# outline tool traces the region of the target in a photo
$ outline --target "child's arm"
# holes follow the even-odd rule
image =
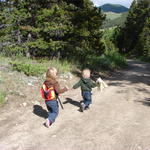
[[[73,87],[73,89],[75,89],[81,86],[81,80],[77,82]]]
[[[92,80],[88,83],[88,85],[89,87],[94,88],[97,86],[97,83]]]
[[[54,88],[57,94],[60,94],[66,92],[68,90],[67,87],[61,88],[60,87],[59,83],[57,82],[54,86]]]

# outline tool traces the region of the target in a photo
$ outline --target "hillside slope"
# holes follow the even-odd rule
[[[107,28],[117,26],[121,26],[125,23],[128,13],[129,12],[121,13],[117,13],[107,12],[106,15],[106,19],[103,24],[103,28]]]
[[[120,13],[127,12],[129,9],[128,8],[118,4],[105,4],[99,7],[103,10],[101,11],[107,12],[111,12]]]

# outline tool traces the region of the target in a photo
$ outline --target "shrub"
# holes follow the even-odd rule
[[[149,62],[150,64],[150,57],[141,57],[140,60],[145,62]]]
[[[100,56],[92,56],[86,59],[88,60],[86,65],[83,67],[88,67],[93,70],[94,69],[106,70],[110,70],[119,69],[124,67],[128,65],[127,64],[125,57],[124,57],[116,51],[106,51],[108,52],[104,52],[106,53]]]
[[[4,92],[0,92],[0,105],[4,103],[6,95]]]
[[[114,69],[117,68],[121,68],[127,66],[127,63],[125,57],[120,54],[119,52],[115,51],[107,51],[105,55],[106,55],[107,59],[110,59],[108,60],[112,63],[110,64],[112,69],[113,67]]]
[[[36,64],[37,65],[30,64],[26,63],[28,64],[25,64],[21,62],[13,61],[15,62],[11,62],[12,65],[14,70],[16,70],[20,72],[24,72],[25,74],[29,76],[30,75],[34,76],[44,74],[42,73],[46,71],[46,67],[45,69],[42,65]]]
[[[41,75],[45,73],[48,67],[49,68],[51,66],[56,67],[60,73],[62,73],[67,72],[71,70],[71,65],[66,61],[61,61],[57,59],[49,60],[44,59],[34,60],[30,59],[22,58],[22,60],[18,59],[15,60],[10,62],[13,67],[13,69],[18,71],[20,72],[24,72],[26,75],[31,76],[37,76]]]

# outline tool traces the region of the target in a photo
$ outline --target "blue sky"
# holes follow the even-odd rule
[[[133,0],[91,0],[96,6],[100,6],[107,3],[118,4],[120,4],[129,8]]]

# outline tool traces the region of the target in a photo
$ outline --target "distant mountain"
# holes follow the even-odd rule
[[[129,9],[128,8],[118,4],[111,4],[107,3],[109,4],[105,4],[99,7],[103,10],[101,11],[107,12],[111,12],[120,13],[127,12]]]

